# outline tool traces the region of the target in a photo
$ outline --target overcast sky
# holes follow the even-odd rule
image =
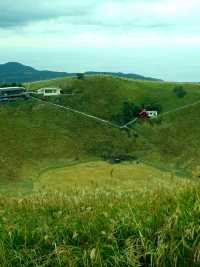
[[[185,81],[200,81],[200,0],[76,0],[72,1],[62,0],[55,1],[51,0],[7,0],[0,2],[0,63],[11,61],[17,61],[41,69],[45,69],[72,72],[78,72],[91,70],[102,71],[116,71],[136,73],[168,80]]]

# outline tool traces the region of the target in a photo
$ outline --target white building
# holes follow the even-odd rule
[[[158,111],[146,111],[147,115],[151,118],[157,117],[158,115]]]
[[[47,88],[42,88],[37,90],[37,94],[40,94],[46,96],[56,96],[61,94],[61,89],[59,88],[55,88],[45,87]]]

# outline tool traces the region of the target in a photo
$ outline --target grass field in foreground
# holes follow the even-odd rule
[[[145,164],[127,163],[112,165],[101,161],[85,163],[58,169],[50,170],[42,174],[34,184],[34,194],[25,196],[12,196],[0,195],[0,262],[2,267],[13,266],[56,266],[69,267],[112,266],[178,266],[182,267],[199,266],[200,262],[200,233],[199,229],[200,203],[199,183],[185,178],[177,177],[169,172],[162,172]]]

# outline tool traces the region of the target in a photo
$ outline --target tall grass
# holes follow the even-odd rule
[[[200,266],[200,228],[199,224],[200,212],[200,198],[199,187],[189,186],[172,192],[161,189],[153,192],[140,193],[130,192],[125,193],[108,190],[98,189],[88,192],[84,190],[72,190],[67,193],[43,193],[22,198],[13,198],[2,195],[0,199],[0,266],[81,266],[132,266]]]

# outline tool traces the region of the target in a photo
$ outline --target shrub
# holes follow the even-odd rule
[[[140,106],[142,106],[147,110],[155,110],[159,112],[159,114],[162,110],[162,106],[157,102],[147,102],[149,103],[144,103]]]
[[[175,95],[179,98],[183,98],[186,94],[186,92],[183,88],[182,86],[176,86],[173,91]]]
[[[139,107],[133,103],[129,102],[130,101],[125,101],[123,104],[121,112],[117,114],[112,117],[112,120],[120,124],[124,124],[127,123],[132,120],[138,115]]]
[[[77,73],[77,78],[81,80],[83,80],[85,77],[83,73]]]

